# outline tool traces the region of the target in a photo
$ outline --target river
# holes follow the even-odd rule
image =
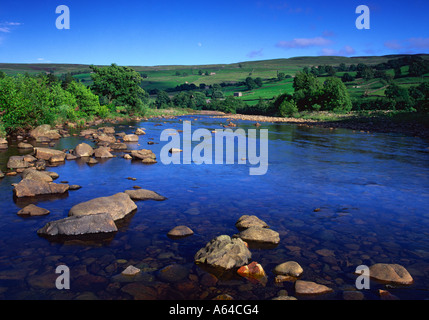
[[[160,141],[161,132],[166,129],[183,130],[183,121],[190,120],[193,128],[220,129],[228,120],[201,116],[184,116],[176,119],[160,119],[114,125],[117,132],[133,133],[137,127],[144,128],[147,134],[140,136],[140,145],[130,144],[129,149],[150,149],[157,155],[158,163],[149,165],[123,159],[120,155],[91,166],[77,159],[48,169],[59,174],[58,180],[80,185],[81,189],[69,192],[62,197],[39,199],[32,203],[51,211],[49,215],[36,217],[20,217],[16,213],[29,202],[14,200],[12,183],[20,182],[21,176],[7,176],[0,180],[0,299],[189,299],[193,300],[212,299],[221,294],[228,294],[235,299],[266,300],[275,298],[282,289],[294,296],[293,282],[275,283],[272,271],[276,265],[291,260],[298,262],[304,269],[301,279],[323,284],[333,289],[332,293],[315,297],[298,297],[298,299],[343,299],[344,291],[355,290],[355,269],[360,265],[370,266],[376,263],[395,263],[404,266],[414,278],[414,284],[402,287],[386,286],[371,280],[371,289],[361,291],[365,299],[380,299],[377,289],[386,289],[400,299],[428,299],[429,295],[429,164],[428,140],[398,134],[362,133],[344,129],[328,129],[286,124],[264,123],[259,129],[268,129],[268,168],[265,174],[249,175],[250,164],[183,164],[163,164],[158,157],[167,142]],[[252,249],[252,259],[262,265],[269,279],[265,285],[253,283],[239,276],[226,279],[211,277],[192,261],[195,253],[213,238],[223,234],[232,236],[238,232],[234,223],[244,214],[257,216],[280,234],[280,245],[269,249]],[[72,205],[98,197],[107,196],[132,189],[136,185],[167,197],[166,201],[140,201],[136,212],[121,222],[117,233],[101,241],[72,240],[53,242],[38,236],[36,231],[50,221],[65,218]],[[66,264],[70,271],[70,289],[55,289],[55,267]],[[194,235],[180,240],[168,238],[168,231],[178,225],[186,225],[194,231]],[[55,149],[70,149],[82,142],[93,144],[77,135],[56,141]],[[160,270],[171,265],[180,265],[184,275],[170,281],[160,277]],[[20,154],[13,140],[7,151],[0,151],[0,169],[5,173],[8,156]],[[143,270],[137,279],[124,278],[119,275],[130,264]],[[238,127],[246,131],[256,128],[251,121],[235,121]],[[148,146],[147,141],[157,142]]]

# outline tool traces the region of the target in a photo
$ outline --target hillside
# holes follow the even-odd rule
[[[410,55],[389,55],[385,56],[349,57],[328,56],[314,57],[296,57],[292,58],[242,62],[230,64],[197,65],[185,66],[175,65],[153,66],[130,66],[144,76],[142,87],[154,96],[158,90],[168,90],[171,97],[181,89],[174,90],[178,85],[193,84],[197,87],[211,86],[215,84],[221,84],[225,96],[232,95],[236,92],[241,92],[243,96],[239,98],[249,104],[255,104],[260,98],[267,100],[286,92],[292,93],[293,76],[305,67],[322,66],[332,66],[337,67],[341,64],[348,66],[362,64],[373,66],[388,62],[389,60],[410,57]],[[85,84],[91,85],[90,66],[81,64],[22,64],[0,63],[0,70],[9,75],[22,74],[52,73],[59,77],[69,73]],[[362,79],[357,79],[346,84],[352,98],[357,98],[363,95],[370,97],[384,97],[385,82],[380,79],[371,79],[367,81]],[[399,85],[406,87],[418,84],[427,79],[429,74],[426,74],[422,77],[408,77],[408,67],[402,67],[402,77],[393,81]],[[255,78],[260,77],[263,81],[262,87],[249,90],[242,84],[248,76]],[[277,82],[277,73],[283,73],[290,77]],[[429,54],[421,54],[417,56],[429,61]],[[341,77],[346,72],[336,72],[335,76]],[[394,75],[394,69],[386,70],[388,74]],[[323,82],[325,75],[320,75],[318,79]],[[356,72],[349,72],[352,76],[356,76]]]

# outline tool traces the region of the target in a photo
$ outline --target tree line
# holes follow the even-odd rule
[[[9,133],[19,129],[29,129],[40,124],[57,124],[69,121],[74,122],[81,120],[87,120],[97,117],[105,117],[116,114],[118,107],[124,107],[128,114],[143,115],[147,107],[149,96],[140,86],[142,79],[141,75],[132,69],[114,64],[107,67],[101,67],[91,66],[93,86],[88,87],[77,81],[70,73],[58,78],[50,73],[43,73],[35,75],[21,74],[14,76],[9,76],[0,71],[0,132]]]

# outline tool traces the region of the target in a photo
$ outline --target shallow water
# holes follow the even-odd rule
[[[338,129],[332,130],[285,124],[263,124],[260,128],[269,130],[269,167],[266,175],[249,176],[249,164],[216,165],[178,164],[165,165],[161,163],[146,165],[118,157],[90,166],[80,161],[68,161],[62,165],[47,169],[59,173],[58,183],[65,180],[83,187],[59,198],[39,199],[32,203],[52,211],[48,216],[23,218],[15,215],[28,201],[14,201],[11,184],[20,182],[21,176],[5,177],[0,182],[0,299],[211,299],[220,294],[229,294],[236,299],[272,299],[283,289],[294,295],[293,283],[275,284],[272,271],[277,264],[290,260],[296,261],[305,269],[301,279],[324,284],[334,289],[333,293],[310,299],[343,299],[343,291],[354,290],[356,277],[353,273],[357,266],[378,263],[395,263],[403,265],[414,278],[414,284],[404,287],[387,286],[387,290],[401,299],[429,299],[429,214],[426,209],[429,202],[429,163],[428,142],[421,139],[392,134],[370,134]],[[268,276],[267,285],[254,284],[241,277],[210,279],[204,270],[192,263],[194,254],[209,241],[220,234],[232,235],[236,233],[235,223],[242,214],[253,214],[266,221],[271,228],[280,233],[280,245],[271,249],[252,249],[252,258],[263,266]],[[151,201],[137,202],[138,210],[121,222],[119,232],[102,241],[68,240],[64,242],[52,242],[37,235],[36,231],[50,221],[65,218],[72,205],[98,197],[112,195],[134,187],[153,190],[169,199],[161,202]],[[177,120],[156,120],[116,125],[116,132],[132,133],[138,127],[144,127],[147,134],[140,137],[140,145],[129,144],[130,149],[151,149],[159,158],[160,150],[167,142],[159,142],[161,131],[167,128],[182,130],[182,122]],[[197,128],[218,129],[227,120],[196,116],[178,118],[192,121],[193,131]],[[160,269],[173,264],[185,265],[185,276],[172,283],[158,276]],[[62,264],[70,268],[70,290],[55,289],[55,267]],[[195,235],[179,240],[167,238],[167,231],[178,225],[186,225],[195,231]],[[119,275],[129,264],[142,268],[143,273],[132,281]],[[77,136],[57,141],[56,149],[73,148],[82,141],[89,142]],[[385,285],[371,281],[371,289],[361,291],[366,299],[379,299],[377,289],[386,289]],[[5,173],[8,156],[19,153],[13,141],[7,152],[0,152],[0,168]],[[238,127],[246,130],[255,128],[251,122],[237,121]],[[159,144],[146,145],[150,138]]]

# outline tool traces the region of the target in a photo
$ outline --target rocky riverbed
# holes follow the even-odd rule
[[[357,209],[322,205],[300,211],[301,216],[293,212],[300,210],[272,204],[282,201],[272,189],[264,189],[265,181],[253,183],[249,177],[222,173],[221,187],[206,180],[210,173],[201,174],[197,166],[195,173],[203,180],[193,180],[186,167],[161,167],[154,151],[145,146],[157,138],[150,133],[156,128],[142,125],[117,127],[99,126],[72,133],[48,127],[38,128],[31,138],[23,136],[23,143],[30,144],[36,142],[33,150],[27,145],[20,145],[26,154],[9,157],[4,180],[13,183],[8,189],[22,209],[14,211],[19,219],[12,223],[24,225],[26,234],[22,240],[28,246],[13,248],[14,235],[3,236],[0,243],[3,250],[0,255],[0,279],[6,284],[0,286],[0,297],[4,299],[42,298],[47,299],[265,299],[285,300],[302,299],[388,299],[405,298],[415,286],[424,288],[428,265],[424,263],[427,253],[423,250],[413,250],[414,257],[396,241],[395,233],[407,237],[415,237],[413,230],[402,230],[399,225],[405,220],[397,221],[389,233],[378,233],[371,229],[380,220],[376,213],[368,214],[364,219],[353,212]],[[55,287],[55,267],[62,264],[70,265],[72,290],[59,292]],[[371,290],[357,290],[355,268],[362,264],[368,265],[372,273]],[[74,137],[79,139],[71,148],[52,149],[61,139]],[[250,185],[256,186],[251,197],[234,190],[234,184]],[[99,174],[110,163],[115,163],[117,169],[123,167],[126,171],[117,171],[108,176]],[[167,119],[154,123],[162,127]],[[167,179],[162,178],[161,172],[168,172]]]

